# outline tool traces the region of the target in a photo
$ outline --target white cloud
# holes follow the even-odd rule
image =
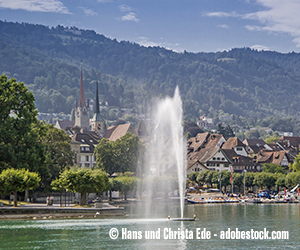
[[[223,25],[219,25],[216,27],[227,29],[229,28],[229,26],[225,24],[221,24]]]
[[[139,22],[140,20],[136,18],[136,14],[132,12],[129,13],[121,17],[121,20],[124,21],[132,21]]]
[[[133,9],[129,6],[125,5],[120,5],[119,7],[120,11],[125,12],[131,12],[132,10]]]
[[[0,0],[0,8],[6,8],[15,10],[18,9],[35,12],[52,12],[57,13],[70,14],[69,10],[65,7],[61,1],[55,0]]]
[[[265,31],[279,33],[284,33],[288,34],[294,38],[293,42],[297,44],[297,47],[300,47],[300,1],[298,0],[256,0],[256,3],[260,5],[265,8],[265,10],[244,14],[239,14],[235,12],[225,13],[227,12],[209,12],[202,14],[203,16],[214,17],[230,17],[241,18],[247,20],[251,20],[258,21],[261,25],[246,25],[245,28],[251,31]]]
[[[136,17],[136,14],[133,9],[129,6],[125,5],[120,5],[119,8],[121,12],[128,12],[128,13],[120,18],[120,20],[125,21],[132,21],[137,22],[141,21]]]
[[[148,47],[152,47],[161,46],[161,44],[155,42],[149,41],[149,38],[145,37],[138,37],[138,43],[143,46]]]
[[[202,13],[202,16],[215,17],[240,17],[243,16],[235,12],[225,13],[227,12],[206,12]]]
[[[84,13],[88,16],[92,16],[97,15],[97,13],[90,9],[83,7],[78,7],[83,10]]]
[[[249,48],[259,51],[269,51],[270,49],[271,48],[261,45],[254,45]]]
[[[179,53],[185,51],[181,48],[179,43],[172,44],[172,43],[161,42],[157,43],[157,42],[150,41],[148,37],[138,37],[138,39],[137,43],[145,47],[162,47],[172,51],[177,52]],[[160,39],[163,40],[163,38]]]

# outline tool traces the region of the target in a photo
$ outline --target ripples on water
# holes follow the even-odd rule
[[[153,208],[154,213],[152,218],[139,218],[138,211],[142,211],[139,206],[126,207],[128,216],[109,219],[80,219],[54,220],[38,220],[0,221],[0,249],[121,249],[242,249],[300,249],[300,234],[299,230],[300,220],[300,205],[296,204],[261,205],[254,204],[249,205],[206,204],[208,205],[187,205],[185,208],[185,217],[192,217],[195,213],[198,219],[194,222],[180,222],[170,221],[166,219],[169,213],[171,217],[177,217],[179,212],[176,205],[173,210],[164,211],[164,206]],[[255,230],[260,231],[264,230],[289,231],[289,240],[219,240],[220,231],[227,231],[229,227],[233,231],[237,228],[241,231]],[[194,239],[179,239],[167,240],[163,239],[163,230],[166,228],[175,231],[193,231]],[[143,235],[143,239],[138,240],[132,239],[122,239],[122,228],[126,228],[129,231],[141,231]],[[211,231],[212,237],[208,240],[196,239],[196,228],[205,229]],[[144,240],[145,231],[150,231],[157,232],[160,228],[160,239]],[[111,228],[117,228],[119,232],[119,238],[113,241],[109,236],[109,232]],[[219,236],[213,237],[214,233]]]

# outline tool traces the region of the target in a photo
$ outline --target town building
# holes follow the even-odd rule
[[[79,101],[76,106],[75,111],[75,127],[84,128],[82,129],[88,130],[90,125],[89,123],[90,111],[89,106],[86,102],[84,92],[83,79],[83,75],[82,70],[81,68],[80,86],[80,90]]]

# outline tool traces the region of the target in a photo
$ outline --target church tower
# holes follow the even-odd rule
[[[89,106],[87,106],[85,99],[83,83],[83,78],[82,67],[81,70],[80,89],[79,102],[76,106],[75,115],[75,126],[77,126],[86,130],[88,130],[89,126]]]
[[[98,81],[96,81],[96,89],[95,106],[95,113],[91,121],[91,130],[96,132],[98,135],[103,136],[105,131],[104,130],[104,122],[100,114],[99,102],[98,91]]]

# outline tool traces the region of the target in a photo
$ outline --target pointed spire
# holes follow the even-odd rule
[[[96,73],[97,77],[96,84],[96,91],[95,106],[95,113],[98,114],[100,113],[99,104],[98,89],[98,73]]]
[[[81,73],[80,88],[80,94],[79,103],[79,107],[86,107],[85,95],[84,94],[83,80],[82,65],[81,68]]]

